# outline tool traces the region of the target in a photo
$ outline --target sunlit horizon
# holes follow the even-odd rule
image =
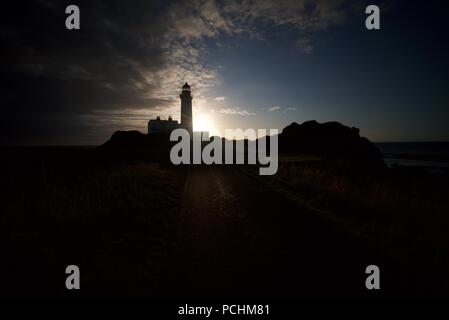
[[[222,136],[221,132],[220,131],[216,126],[215,122],[213,118],[210,114],[200,113],[193,116],[193,130],[195,131],[208,132],[210,136]]]

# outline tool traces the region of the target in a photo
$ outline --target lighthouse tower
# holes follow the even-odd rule
[[[183,85],[182,89],[182,93],[180,94],[181,104],[181,127],[189,131],[191,135],[193,130],[192,117],[192,97],[190,87],[187,82]]]

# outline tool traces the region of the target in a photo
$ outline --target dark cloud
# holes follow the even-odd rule
[[[135,128],[143,130],[148,118],[162,112],[177,115],[177,89],[184,80],[191,82],[198,93],[215,84],[216,70],[202,62],[202,56],[207,49],[200,40],[215,37],[222,33],[234,35],[243,34],[258,36],[257,23],[261,21],[276,25],[288,24],[303,32],[322,29],[345,19],[344,0],[332,1],[231,1],[221,2],[196,0],[171,2],[142,0],[126,1],[117,0],[75,1],[81,10],[81,30],[70,31],[65,28],[65,8],[74,1],[45,0],[31,1],[20,1],[3,4],[0,37],[3,47],[1,55],[0,101],[2,108],[0,143],[75,144],[102,143],[114,130]]]
[[[157,86],[148,82],[147,75],[160,70],[165,67],[164,53],[160,45],[163,26],[159,21],[163,6],[155,2],[141,1],[128,2],[118,1],[76,1],[81,9],[81,31],[68,31],[65,27],[65,7],[70,3],[63,1],[22,1],[18,4],[10,5],[5,11],[9,14],[2,22],[1,42],[7,44],[2,52],[1,79],[1,101],[3,114],[1,139],[14,143],[33,141],[40,143],[65,143],[83,143],[73,134],[97,130],[97,119],[86,117],[94,110],[107,110],[112,111],[124,108],[134,109],[147,107],[149,111],[158,106],[167,106],[171,100],[152,98],[150,94]],[[98,130],[97,139],[105,139],[104,132]],[[78,130],[70,130],[74,127]]]

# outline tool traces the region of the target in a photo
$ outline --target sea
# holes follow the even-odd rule
[[[421,167],[436,171],[442,170],[447,171],[449,168],[449,142],[383,142],[381,143],[375,143],[382,154],[386,165],[390,167],[399,167],[408,166]]]

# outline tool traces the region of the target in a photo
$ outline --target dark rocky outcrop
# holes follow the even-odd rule
[[[381,153],[373,143],[359,135],[359,129],[348,127],[336,122],[319,123],[315,121],[307,121],[300,125],[295,122],[286,127],[279,135],[279,154],[284,155],[296,155],[300,154],[315,155],[326,159],[338,161],[353,166],[375,168],[385,168]],[[177,142],[170,142],[169,133],[156,133],[149,135],[144,134],[138,131],[116,131],[108,141],[98,148],[101,154],[117,160],[127,160],[131,159],[169,162],[170,149]],[[208,143],[202,142],[203,146]]]
[[[358,128],[345,126],[337,122],[333,122],[319,123],[313,120],[300,125],[294,122],[285,128],[279,136],[279,152],[282,154],[310,154],[333,160],[339,160],[348,164],[366,167],[382,168],[386,167],[383,161],[382,155],[375,145],[367,139],[360,136]]]
[[[149,135],[144,134],[138,131],[116,131],[109,140],[99,147],[97,148],[98,152],[107,157],[117,160],[147,160],[163,162],[169,162],[169,157],[170,149],[173,144],[169,138],[169,133],[157,133]]]

